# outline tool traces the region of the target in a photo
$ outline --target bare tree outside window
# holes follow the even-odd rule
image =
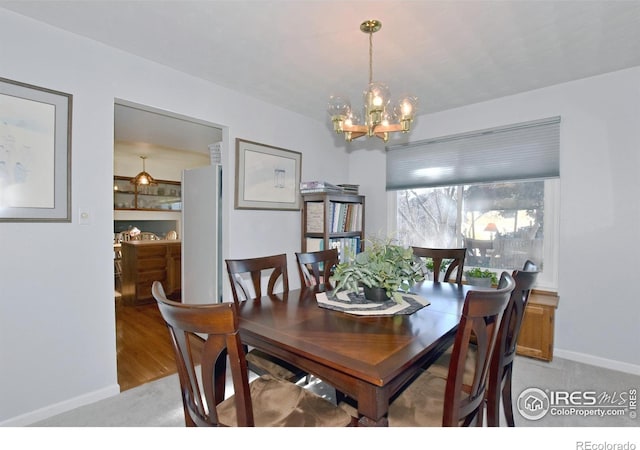
[[[521,268],[528,258],[543,267],[544,181],[517,181],[512,182],[404,190],[397,192],[397,237],[400,244],[428,247],[450,248],[464,246],[468,249],[465,265],[485,267],[498,270]]]

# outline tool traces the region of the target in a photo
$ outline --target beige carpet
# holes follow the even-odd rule
[[[184,422],[177,375],[172,375],[126,391],[118,395],[50,418],[32,425],[41,427],[183,427]],[[543,391],[594,391],[598,393],[605,392],[609,394],[627,392],[631,389],[640,390],[640,377],[633,375],[578,363],[558,358],[548,363],[518,356],[515,363],[514,382],[514,400],[527,388],[535,387]],[[640,419],[631,419],[629,415],[604,417],[572,415],[554,416],[549,414],[538,420],[527,420],[515,409],[514,414],[517,427],[639,427]],[[329,399],[334,399],[334,389],[314,378],[308,388]]]

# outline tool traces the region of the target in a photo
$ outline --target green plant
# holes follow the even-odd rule
[[[384,288],[390,298],[398,290],[406,291],[417,282],[424,279],[418,263],[413,259],[413,249],[393,244],[391,240],[369,240],[366,250],[356,255],[351,262],[342,263],[337,266],[331,279],[335,292],[343,289],[357,292],[360,285]]]
[[[492,283],[493,284],[497,284],[498,281],[495,273],[487,269],[482,269],[478,267],[472,269],[466,270],[464,273],[467,278],[490,278]]]
[[[425,258],[425,267],[431,272],[435,271],[434,270],[434,263],[432,258]],[[452,260],[448,259],[443,259],[441,263],[440,270],[440,272],[445,272],[445,271]]]

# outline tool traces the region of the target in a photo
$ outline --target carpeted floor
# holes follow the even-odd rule
[[[50,418],[32,425],[38,427],[184,427],[184,420],[177,375],[172,375],[126,391],[118,395]],[[640,389],[640,377],[625,373],[600,368],[558,358],[549,363],[522,357],[518,357],[515,363],[513,388],[514,402],[523,391],[529,388],[537,388],[547,393],[565,391],[570,392],[585,391],[596,392],[600,397],[604,393],[610,397],[609,405],[624,398],[628,401],[629,391]],[[563,415],[554,415],[550,412],[538,420],[528,420],[514,407],[516,427],[640,427],[640,418],[631,418],[628,409],[625,415],[604,417],[580,415],[576,412]],[[308,388],[331,400],[335,397],[333,389],[318,380],[314,379]]]

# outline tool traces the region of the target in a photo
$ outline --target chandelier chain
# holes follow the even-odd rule
[[[373,60],[372,40],[373,32],[369,32],[369,83],[370,85],[373,81],[373,64],[372,60]]]

